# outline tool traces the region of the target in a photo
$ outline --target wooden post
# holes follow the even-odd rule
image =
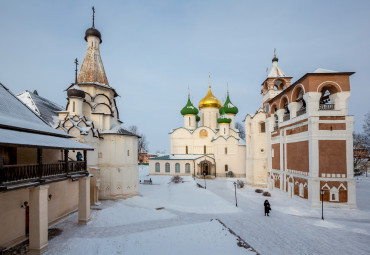
[[[84,165],[84,169],[87,173],[87,150],[85,150],[83,151]]]
[[[42,179],[43,175],[43,171],[42,156],[42,150],[43,149],[39,148],[37,150],[37,161],[39,169],[39,178]]]
[[[64,151],[64,158],[65,166],[64,164],[65,172],[67,175],[69,171],[68,155],[68,151],[69,152],[66,148]]]

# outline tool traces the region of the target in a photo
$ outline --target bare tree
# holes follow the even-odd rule
[[[368,112],[365,116],[365,118],[363,126],[364,135],[368,137],[370,137],[370,112]],[[366,141],[368,142],[364,145],[368,147],[366,148],[369,149],[370,145],[369,143],[370,141]]]
[[[243,123],[237,122],[235,124],[235,128],[239,130],[239,134],[240,138],[242,138],[244,141],[245,137],[245,130],[243,125],[241,124]]]
[[[138,140],[138,153],[147,153],[148,149],[148,143],[145,135],[141,133],[139,133],[138,128],[136,125],[133,125],[128,127],[128,130],[137,135],[141,137]]]
[[[368,153],[366,146],[369,142],[369,139],[367,135],[354,133],[353,136],[353,162],[354,172],[355,176],[361,175],[361,172],[367,172]]]

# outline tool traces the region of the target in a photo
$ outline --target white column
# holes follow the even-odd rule
[[[330,95],[330,99],[333,104],[334,104],[335,110],[339,110],[343,112],[340,114],[347,115],[348,113],[348,100],[350,96],[350,92],[348,91],[344,92],[339,92],[332,95]]]
[[[48,191],[49,185],[46,185],[35,187],[30,189],[30,200],[29,204],[30,208],[29,221],[29,254],[40,254],[48,250]]]
[[[86,177],[80,178],[79,183],[79,192],[78,213],[78,220],[79,224],[86,224],[90,219],[90,177],[88,176]]]
[[[284,112],[286,110],[282,109],[280,109],[276,111],[276,113],[278,117],[279,123],[283,122],[283,118]]]
[[[300,104],[297,102],[292,102],[288,104],[288,108],[290,112],[290,117],[291,119],[296,117],[297,116],[297,112],[299,109]]]
[[[308,92],[303,95],[303,99],[305,100],[306,104],[306,112],[311,116],[315,116],[319,115],[319,102],[321,97],[321,93],[319,92]]]

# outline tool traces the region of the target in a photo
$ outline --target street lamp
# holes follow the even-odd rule
[[[236,189],[237,183],[236,182],[232,183],[234,184],[235,191],[235,195],[236,207],[238,207],[237,202]]]
[[[325,192],[326,191],[322,190],[319,192],[321,193],[322,207],[322,220],[324,220],[323,211],[323,196]]]
[[[204,171],[203,173],[205,185],[205,190],[206,188],[206,181],[205,176],[206,178],[206,173]]]

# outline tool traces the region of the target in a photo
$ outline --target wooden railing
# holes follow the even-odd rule
[[[0,186],[3,186],[16,184],[30,182],[39,182],[42,180],[48,180],[78,173],[86,172],[85,165],[85,161],[68,161],[68,170],[65,166],[65,162],[56,163],[50,164],[26,164],[10,165],[6,165],[0,166]]]
[[[320,104],[319,106],[319,110],[334,110],[335,107],[334,106],[336,105],[332,104]]]

